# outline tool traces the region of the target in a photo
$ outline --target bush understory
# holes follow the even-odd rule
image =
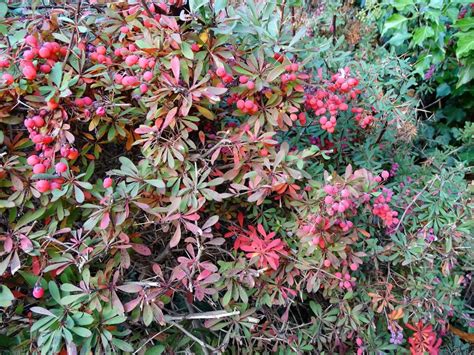
[[[474,75],[474,20],[469,2],[459,1],[276,2],[174,1],[87,2],[0,2],[0,352],[8,354],[173,354],[177,353],[282,354],[470,354],[474,328],[472,276],[472,165],[473,161],[472,88],[469,83]]]

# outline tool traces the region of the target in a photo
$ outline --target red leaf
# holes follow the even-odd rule
[[[179,223],[174,234],[171,240],[170,241],[170,248],[177,246],[181,238],[181,227]]]
[[[106,212],[103,216],[103,217],[100,223],[100,228],[102,229],[106,229],[108,226],[110,222],[110,216],[109,212]]]
[[[171,68],[175,77],[177,83],[179,81],[180,71],[180,61],[178,57],[176,55],[171,61]]]
[[[32,270],[33,274],[37,276],[39,275],[41,271],[41,267],[39,259],[37,256],[33,256],[32,259]]]
[[[242,212],[240,211],[239,211],[237,216],[238,220],[240,226],[243,227],[244,221],[244,216]]]
[[[175,107],[174,108],[170,110],[166,116],[165,120],[161,128],[161,132],[163,132],[164,129],[169,126],[175,117],[178,109],[179,108]]]
[[[134,250],[141,255],[147,256],[151,255],[151,250],[146,246],[142,244],[138,244],[132,243],[131,245]]]

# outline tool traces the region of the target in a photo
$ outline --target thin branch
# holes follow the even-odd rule
[[[423,192],[430,188],[439,177],[437,175],[431,179],[424,187],[421,191],[418,192],[418,193],[409,204],[404,211],[397,225],[393,231],[394,232],[398,231],[398,230],[402,223],[405,217],[412,205],[416,202]]]
[[[229,317],[240,314],[240,311],[234,311],[230,312],[222,311],[209,311],[211,312],[196,313],[179,316],[166,316],[164,317],[166,321],[178,321],[187,320],[208,319],[218,319],[222,318]]]
[[[178,323],[174,322],[170,322],[170,324],[174,326],[196,342],[203,348],[203,351],[206,348],[214,352],[214,353],[218,353],[218,350],[215,348],[209,345],[200,339],[195,336]]]

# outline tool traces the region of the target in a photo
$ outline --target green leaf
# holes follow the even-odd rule
[[[216,14],[225,9],[227,5],[227,0],[216,0],[214,6],[214,10],[215,14]]]
[[[11,208],[15,207],[15,206],[14,202],[6,200],[0,200],[0,208]]]
[[[161,179],[151,179],[149,180],[145,180],[145,182],[160,189],[164,189],[165,188],[165,184],[163,180]]]
[[[12,303],[12,302],[15,298],[14,296],[8,287],[4,285],[1,285],[0,288],[0,307],[5,308],[9,307]]]
[[[190,8],[191,12],[195,13],[200,8],[209,2],[209,0],[190,0],[189,3]]]
[[[134,350],[134,348],[128,343],[118,338],[113,338],[112,341],[112,345],[113,343],[116,347],[125,352],[133,352]]]
[[[69,329],[73,332],[82,337],[87,338],[92,336],[92,332],[89,329],[81,327],[76,327]]]
[[[182,54],[183,54],[185,58],[190,59],[194,59],[194,53],[191,48],[190,44],[186,42],[182,42],[181,44],[181,48]]]
[[[458,39],[456,49],[456,56],[459,58],[465,56],[471,52],[474,48],[474,31],[470,31],[468,32],[462,32],[455,35],[459,38]]]
[[[74,190],[75,198],[78,203],[80,203],[84,202],[85,198],[85,196],[82,190],[78,187],[74,185]]]
[[[447,83],[443,83],[437,87],[436,92],[436,96],[437,98],[444,97],[450,94],[451,92],[451,88]]]
[[[271,82],[281,75],[286,69],[285,70],[286,65],[284,64],[280,64],[282,65],[277,66],[269,72],[269,73],[266,79],[269,83]]]
[[[8,11],[8,7],[6,3],[5,2],[1,2],[3,3],[0,3],[0,19],[4,19]]]
[[[465,17],[465,18],[458,20],[451,26],[457,28],[458,28],[462,31],[466,31],[472,29],[470,28],[474,28],[474,17]]]
[[[422,44],[426,39],[434,36],[434,31],[431,27],[427,26],[422,26],[424,27],[417,28],[414,32],[412,40],[412,44],[415,45],[419,45],[421,46]]]
[[[163,345],[159,344],[160,345],[156,345],[146,350],[145,355],[160,355],[165,351],[166,347]]]
[[[38,209],[34,211],[31,211],[26,214],[22,216],[15,226],[15,230],[17,230],[35,220],[37,220],[45,213],[46,209],[44,207]]]
[[[61,62],[57,62],[53,67],[49,75],[49,77],[54,84],[58,87],[60,87],[62,79],[63,68]]]
[[[57,304],[61,304],[61,299],[60,292],[58,287],[54,281],[49,281],[48,286],[49,292],[54,300],[55,300]]]
[[[408,20],[406,17],[399,14],[394,14],[388,18],[385,23],[383,28],[382,35],[387,31],[390,29],[396,29],[398,28],[404,23]]]

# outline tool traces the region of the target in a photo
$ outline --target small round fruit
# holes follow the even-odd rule
[[[103,182],[103,186],[104,188],[108,188],[112,186],[113,182],[112,178],[108,177],[106,178],[105,178]]]
[[[40,286],[35,286],[33,290],[33,296],[34,298],[39,299],[43,297],[44,293],[44,289]]]
[[[42,163],[38,163],[33,166],[33,173],[36,174],[42,174],[46,172],[46,168]]]
[[[60,174],[65,172],[67,169],[67,164],[63,162],[59,162],[55,165],[55,169],[56,173]]]
[[[11,85],[14,81],[14,77],[9,73],[5,73],[2,75],[2,79],[5,81],[6,85]]]
[[[39,192],[44,193],[50,190],[50,182],[47,180],[38,180],[36,183],[36,187]]]
[[[226,75],[226,71],[225,68],[221,67],[219,67],[216,71],[217,76],[222,77],[223,77]]]

